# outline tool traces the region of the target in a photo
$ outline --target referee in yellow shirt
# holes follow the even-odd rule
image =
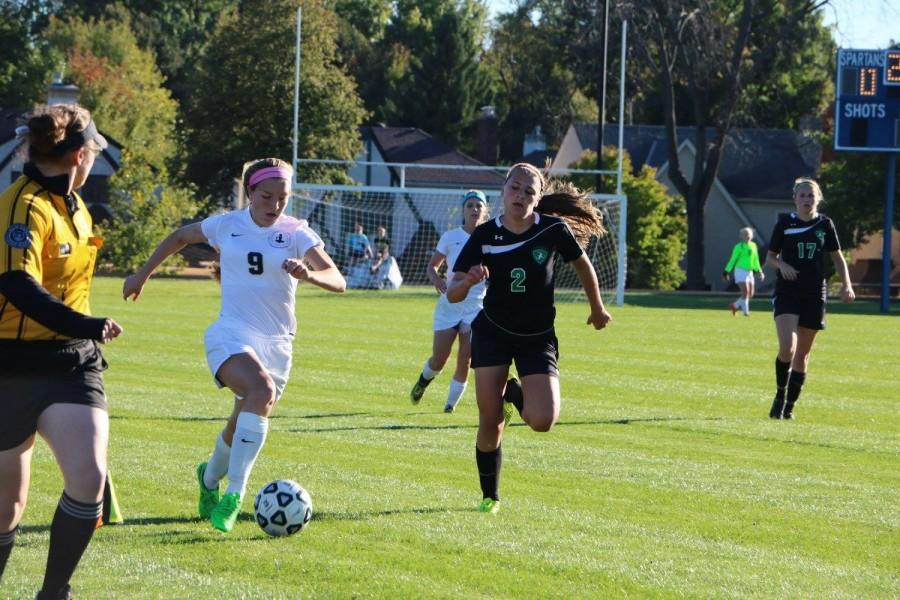
[[[101,240],[92,235],[92,221],[84,202],[75,191],[85,183],[96,157],[108,143],[98,132],[89,112],[78,105],[55,105],[36,110],[16,132],[28,142],[28,160],[20,177],[0,195],[0,418],[0,578],[6,565],[27,500],[31,456],[37,432],[46,440],[64,476],[64,489],[51,525],[49,550],[44,582],[37,598],[69,598],[69,581],[92,535],[101,512],[107,466],[108,418],[102,373],[106,366],[97,342],[109,342],[123,331],[113,319],[90,317],[89,296],[95,260]]]

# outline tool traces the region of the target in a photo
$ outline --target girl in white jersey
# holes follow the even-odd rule
[[[231,388],[235,395],[234,409],[216,442],[211,458],[197,467],[199,493],[198,512],[202,518],[209,518],[214,528],[227,533],[232,529],[239,513],[249,474],[265,440],[269,415],[285,387],[291,366],[292,343],[296,330],[295,293],[298,280],[304,280],[329,291],[342,292],[347,288],[344,279],[324,248],[322,240],[305,221],[282,215],[289,198],[293,171],[286,162],[272,158],[255,161],[244,170],[243,183],[249,198],[249,209],[228,212],[179,228],[162,241],[145,265],[125,280],[122,297],[137,300],[152,272],[167,258],[189,244],[207,242],[220,252],[222,296],[220,317],[206,330],[205,343],[208,366],[218,386]],[[228,485],[220,499],[219,482],[227,473]]]
[[[432,354],[425,362],[421,373],[410,394],[413,403],[418,404],[426,388],[442,369],[449,357],[454,341],[459,338],[456,370],[450,384],[444,411],[452,414],[466,388],[470,359],[470,345],[471,323],[480,311],[486,290],[484,283],[470,289],[464,301],[454,304],[448,302],[445,295],[447,284],[437,271],[445,261],[450,274],[461,250],[475,228],[489,217],[485,194],[478,190],[471,190],[463,197],[463,226],[443,233],[427,269],[427,275],[440,296],[434,311],[433,327],[434,333]]]

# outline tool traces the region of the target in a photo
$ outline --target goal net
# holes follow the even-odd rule
[[[443,233],[462,224],[461,201],[466,189],[446,189],[324,185],[300,183],[294,186],[289,214],[307,220],[325,242],[326,250],[348,277],[350,287],[390,288],[385,279],[390,268],[398,269],[404,286],[430,285],[426,275],[426,268]],[[626,198],[614,195],[592,195],[592,200],[602,213],[608,234],[592,238],[585,249],[596,270],[604,300],[622,303],[624,289],[624,222]],[[371,245],[379,226],[385,227],[390,244],[389,251],[393,260],[376,274],[368,275],[371,259],[355,256],[348,239],[357,224],[361,224]],[[557,266],[555,285],[558,300],[569,301],[584,299],[584,294],[574,269],[561,261]],[[500,191],[485,191],[492,217],[502,213]]]

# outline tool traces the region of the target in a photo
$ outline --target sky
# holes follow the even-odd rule
[[[875,49],[887,48],[892,38],[900,42],[900,0],[831,0],[832,5],[825,8],[825,24],[830,25],[837,25],[833,32],[833,37],[840,48]],[[491,15],[509,11],[517,2],[513,0],[486,0]]]

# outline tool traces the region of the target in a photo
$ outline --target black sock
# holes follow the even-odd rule
[[[776,381],[777,390],[776,391],[776,396],[779,400],[783,400],[785,395],[785,389],[788,384],[791,362],[783,362],[776,357],[775,365]]]
[[[504,401],[509,402],[513,405],[521,416],[524,404],[522,390],[518,381],[515,378],[508,380],[503,396]]]
[[[7,533],[0,533],[0,578],[2,578],[7,562],[14,544],[15,539],[18,528],[17,526]]]
[[[74,500],[64,490],[51,525],[47,566],[41,593],[56,598],[67,585],[83,553],[91,539],[102,511],[102,500],[95,503],[85,503]]]
[[[476,461],[479,473],[480,484],[484,498],[491,498],[495,500],[499,500],[499,479],[502,460],[501,448],[499,446],[495,451],[487,452],[483,452],[476,447]]]
[[[787,388],[787,394],[786,399],[787,405],[792,406],[797,401],[802,389],[805,379],[806,373],[800,372],[793,370],[790,375]]]

